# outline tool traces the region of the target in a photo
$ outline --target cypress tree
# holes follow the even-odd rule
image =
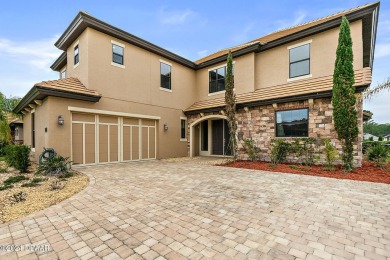
[[[333,79],[333,93],[332,97],[334,125],[338,136],[338,138],[342,145],[342,158],[344,170],[350,172],[353,168],[353,145],[358,135],[356,101],[354,83],[353,54],[352,47],[352,41],[349,23],[345,16],[344,18],[343,16],[340,28],[336,58]]]
[[[225,90],[225,101],[226,105],[225,110],[226,113],[230,136],[229,143],[229,148],[231,149],[234,160],[237,160],[237,149],[238,151],[236,134],[237,130],[236,113],[236,97],[234,91],[234,85],[233,64],[232,55],[230,51],[229,52],[227,59],[226,81]]]

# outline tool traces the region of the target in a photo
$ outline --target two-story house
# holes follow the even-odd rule
[[[60,79],[35,84],[14,111],[24,114],[24,143],[32,146],[36,160],[44,147],[52,147],[61,155],[70,157],[75,164],[95,164],[189,156],[220,156],[229,155],[226,143],[229,137],[224,112],[224,97],[227,52],[232,51],[234,63],[235,90],[237,97],[238,138],[240,142],[245,138],[252,138],[262,150],[262,155],[267,159],[272,138],[314,137],[330,138],[338,145],[332,118],[332,80],[341,17],[345,15],[350,22],[353,45],[356,92],[360,134],[355,146],[355,158],[358,165],[362,159],[361,147],[362,133],[362,99],[360,93],[370,85],[375,43],[379,2],[341,12],[303,24],[269,34],[247,43],[220,51],[193,62],[104,22],[84,12],[79,13],[54,45],[64,52],[50,68],[59,72]]]

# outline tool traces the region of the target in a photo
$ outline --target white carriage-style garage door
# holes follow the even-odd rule
[[[148,119],[94,114],[78,113],[72,113],[72,158],[73,164],[80,164],[84,165],[110,163],[131,161],[157,159],[157,141],[156,135],[157,121],[153,119]]]

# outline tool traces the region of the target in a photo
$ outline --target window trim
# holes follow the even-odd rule
[[[274,111],[274,134],[275,138],[309,138],[309,107],[303,107],[299,108],[289,108],[277,110]],[[289,111],[298,110],[304,110],[302,109],[306,109],[307,113],[307,136],[278,136],[277,133],[277,112]]]
[[[159,59],[160,65],[160,90],[166,91],[169,92],[173,93],[172,92],[172,68],[173,68],[172,64],[163,60]],[[163,88],[162,86],[161,75],[162,77],[161,69],[161,65],[162,63],[167,65],[170,66],[170,84],[169,89],[167,88]]]
[[[60,71],[60,79],[65,79],[66,77],[67,68],[65,67],[64,69]],[[65,73],[65,77],[63,77],[63,73]]]
[[[125,68],[124,62],[125,54],[125,45],[116,41],[112,40],[111,41],[111,65],[121,68]],[[114,53],[113,49],[113,45],[115,45],[119,47],[122,47],[123,49],[123,54],[122,56],[123,64],[117,63],[113,61],[113,57]]]
[[[75,68],[79,66],[80,62],[80,51],[79,40],[77,40],[77,41],[73,46],[73,60],[74,62],[73,67]],[[75,63],[75,58],[76,57],[75,52],[76,46],[78,50],[78,52],[77,57],[78,55],[78,61],[79,62]]]
[[[312,77],[311,70],[311,48],[312,40],[308,40],[308,41],[298,43],[287,47],[288,51],[289,59],[289,65],[288,63],[289,69],[289,77],[287,81],[289,82],[291,81],[303,79]],[[306,45],[309,45],[309,58],[300,60],[295,62],[291,63],[291,59],[290,54],[291,50],[297,48],[304,46]],[[308,60],[309,62],[309,70],[308,74],[291,77],[291,64],[297,63],[300,62],[305,61]]]
[[[187,126],[188,120],[187,122],[187,117],[180,117],[180,141],[185,141],[189,140],[187,138],[188,133],[187,135]],[[184,119],[185,123],[185,127],[186,125],[185,130],[185,138],[182,138],[181,133],[182,127],[181,129],[181,124]]]
[[[208,96],[212,96],[220,94],[224,94],[226,91],[227,90],[223,90],[215,92],[210,93],[210,85],[209,72],[214,70],[218,70],[219,68],[226,67],[225,73],[226,73],[227,67],[227,63],[224,64],[220,65],[219,65],[215,67],[208,69],[207,73],[208,81]],[[234,66],[235,62],[235,61],[233,61],[232,63]],[[225,76],[226,78],[226,75]]]

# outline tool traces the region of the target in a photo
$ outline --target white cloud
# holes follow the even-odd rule
[[[186,23],[192,17],[196,15],[196,13],[189,9],[184,10],[172,11],[166,11],[163,7],[160,11],[160,20],[161,24],[166,25],[177,25]]]
[[[200,50],[202,51],[198,51],[197,54],[199,57],[203,57],[207,55],[209,52],[208,50]]]
[[[390,56],[390,43],[378,43],[375,48],[375,57],[378,58],[389,56]]]
[[[19,63],[27,64],[28,65],[35,69],[42,70],[50,71],[50,66],[53,61],[59,56],[61,52],[54,46],[54,42],[58,39],[58,36],[51,37],[53,38],[34,41],[28,41],[24,42],[12,41],[8,39],[0,38],[0,56],[4,59],[9,59]]]
[[[278,20],[276,21],[278,25],[278,29],[282,29],[294,26],[302,23],[307,16],[307,15],[305,12],[301,11],[297,12],[295,12],[294,17],[291,21],[291,19],[287,20],[288,19]]]
[[[240,32],[233,36],[231,39],[233,43],[238,43],[240,44],[245,42],[249,40],[248,36],[255,26],[256,23],[254,22],[247,24],[245,27],[240,30]]]

